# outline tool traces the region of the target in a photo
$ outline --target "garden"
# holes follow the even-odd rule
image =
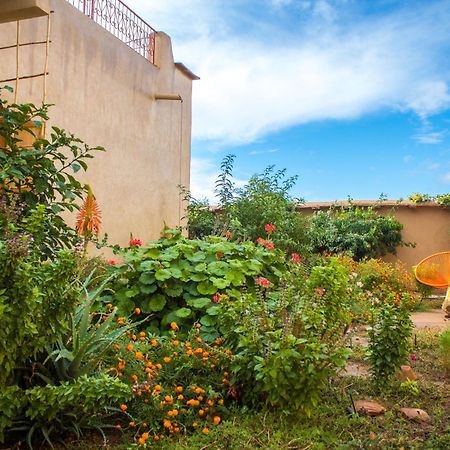
[[[270,166],[238,190],[233,183],[234,156],[224,158],[216,185],[218,207],[214,209],[205,201],[195,199],[182,187],[187,204],[188,229],[163,229],[159,240],[147,243],[134,236],[124,248],[109,242],[101,233],[101,210],[90,187],[80,182],[77,175],[102,148],[90,146],[55,126],[47,138],[36,137],[32,147],[22,147],[21,136],[33,134],[48,118],[48,107],[10,103],[0,98],[0,240],[0,321],[0,448],[139,449],[331,449],[445,449],[450,447],[450,329],[416,329],[411,319],[412,311],[439,306],[430,289],[416,281],[413,272],[399,263],[385,263],[380,258],[403,245],[402,226],[393,216],[380,216],[374,208],[337,207],[305,217],[294,209],[298,200],[289,195],[297,180]],[[113,258],[92,257],[88,249],[96,247],[114,253]],[[74,227],[65,218],[69,212],[77,215]]]

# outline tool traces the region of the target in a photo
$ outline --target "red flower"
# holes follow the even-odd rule
[[[133,238],[135,239],[131,239],[129,243],[129,246],[133,246],[135,245],[140,247],[141,245],[142,247],[142,241],[139,239]]]
[[[113,259],[108,259],[107,262],[108,265],[117,265],[117,261]]]
[[[216,292],[213,297],[212,301],[215,303],[219,303],[221,296],[219,292]]]
[[[293,252],[290,259],[292,263],[299,265],[301,261],[301,258],[297,253]]]
[[[276,226],[272,224],[266,224],[265,227],[265,231],[270,234],[271,233],[275,231],[276,230]]]
[[[265,288],[268,288],[270,285],[270,281],[263,277],[257,277],[255,281],[257,282],[255,283]]]
[[[266,249],[270,251],[274,250],[275,246],[274,246],[273,242],[265,240],[261,238],[258,238],[257,240],[257,244],[263,245]]]

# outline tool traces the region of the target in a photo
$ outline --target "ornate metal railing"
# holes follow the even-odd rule
[[[156,31],[139,16],[134,12],[120,0],[66,0],[71,4],[93,20],[145,58],[154,64],[155,62],[155,43]]]

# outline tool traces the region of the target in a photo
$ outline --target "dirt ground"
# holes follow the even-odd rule
[[[450,326],[450,319],[446,319],[444,311],[440,309],[431,310],[422,312],[412,313],[411,318],[416,328],[420,329],[427,328],[435,328],[444,329]]]

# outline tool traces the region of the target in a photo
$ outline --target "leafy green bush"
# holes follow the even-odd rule
[[[380,216],[373,207],[363,208],[356,207],[350,202],[349,207],[333,207],[325,211],[315,212],[309,219],[308,237],[313,251],[321,253],[340,254],[348,254],[356,260],[360,260],[366,257],[375,258],[389,253],[396,254],[397,246],[410,245],[403,242],[401,233],[403,226],[394,216]]]
[[[246,404],[263,401],[287,414],[303,411],[309,414],[318,403],[323,389],[329,376],[344,365],[349,352],[345,345],[344,331],[349,322],[348,276],[346,270],[334,259],[330,259],[321,266],[314,266],[309,273],[303,266],[291,266],[291,274],[286,274],[281,283],[283,287],[278,292],[261,286],[257,294],[245,294],[240,301],[227,301],[220,304],[219,325],[225,336],[225,343],[231,345],[234,351],[233,378],[238,393]],[[241,319],[236,323],[236,316]]]
[[[284,268],[284,256],[277,250],[267,250],[263,245],[256,245],[251,242],[236,243],[220,237],[211,237],[205,240],[191,240],[184,238],[178,230],[165,230],[163,238],[144,247],[133,245],[126,249],[118,251],[125,261],[123,266],[110,269],[119,271],[120,275],[111,288],[115,294],[103,296],[103,302],[117,305],[120,315],[128,315],[136,311],[140,314],[151,314],[152,318],[148,330],[156,334],[167,328],[168,324],[175,320],[186,332],[198,320],[202,325],[202,336],[212,339],[218,336],[214,326],[217,320],[217,304],[223,297],[240,298],[240,289],[244,287],[253,289],[256,276],[265,275],[275,283]]]
[[[133,383],[134,400],[124,406],[129,418],[123,417],[120,425],[134,432],[139,439],[147,441],[149,434],[163,438],[179,433],[184,434],[218,425],[226,413],[225,396],[229,389],[230,363],[231,357],[230,352],[221,345],[223,339],[219,338],[209,344],[200,337],[200,328],[195,327],[183,338],[178,335],[178,326],[173,322],[169,336],[154,336],[142,332],[135,336],[131,334],[121,344],[112,362],[120,378]]]
[[[52,446],[52,439],[62,440],[64,433],[71,433],[80,438],[83,429],[92,429],[100,431],[104,427],[110,426],[114,416],[119,412],[115,405],[128,401],[132,396],[131,387],[116,378],[103,374],[96,377],[81,376],[75,382],[64,382],[59,385],[38,386],[21,392],[16,386],[0,394],[0,404],[10,401],[15,406],[14,415],[10,415],[7,425],[9,429],[6,433],[14,436],[16,432],[20,432],[22,437],[26,433],[28,446],[32,448],[33,440],[40,438]],[[19,395],[20,403],[11,397],[11,393]],[[0,438],[3,431],[0,427]]]
[[[225,234],[235,241],[250,240],[254,242],[259,238],[266,235],[265,225],[270,224],[275,225],[277,232],[271,236],[275,246],[286,251],[304,253],[307,248],[305,218],[295,211],[295,205],[299,200],[291,197],[290,191],[295,184],[297,177],[286,177],[286,170],[275,171],[274,166],[270,166],[261,174],[254,175],[243,188],[237,189],[234,184],[232,174],[234,159],[234,155],[229,155],[223,161],[221,167],[222,171],[216,183],[216,191],[219,202],[217,210],[213,211],[207,201],[198,201],[187,194],[186,199],[190,201],[188,208],[188,222],[189,236],[193,238],[202,238],[209,235],[220,235]]]
[[[402,363],[406,361],[409,353],[409,339],[412,333],[412,329],[413,325],[407,310],[395,304],[395,299],[392,295],[389,302],[382,303],[378,308],[374,309],[369,332],[369,345],[367,351],[367,358],[371,365],[371,371],[375,384],[382,386],[388,384],[391,380],[392,376],[399,370]]]
[[[430,196],[432,195],[426,194],[414,193],[408,197],[409,200],[414,203],[427,202],[433,202],[433,201],[440,205],[448,207],[450,207],[450,194],[439,194],[435,196]]]
[[[14,370],[25,363],[28,358],[35,356],[47,346],[57,341],[62,332],[67,331],[70,315],[74,308],[77,298],[75,282],[77,273],[75,256],[67,251],[59,251],[51,261],[41,262],[40,242],[45,232],[46,220],[46,208],[40,204],[24,219],[14,207],[2,205],[0,213],[0,264],[2,268],[0,275],[0,319],[2,323],[0,330],[0,364],[3,369],[0,373],[0,387],[12,380]]]
[[[61,248],[74,246],[78,239],[76,233],[63,219],[60,213],[64,211],[72,211],[77,208],[76,199],[81,199],[86,189],[73,175],[82,169],[87,170],[87,159],[93,158],[93,152],[103,150],[101,147],[89,147],[73,135],[53,126],[50,140],[42,138],[35,140],[32,148],[22,148],[19,136],[20,132],[33,134],[30,122],[39,128],[43,126],[42,121],[48,120],[48,104],[38,108],[32,104],[11,104],[0,98],[0,135],[5,141],[5,147],[0,147],[0,195],[4,197],[4,201],[10,202],[12,197],[17,197],[21,206],[21,216],[26,217],[39,205],[45,209],[46,225],[46,233],[40,243],[40,247],[43,258],[53,255]]]
[[[405,265],[399,261],[393,263],[385,262],[380,259],[375,259],[371,258],[358,261],[354,261],[350,256],[340,256],[339,260],[347,269],[350,274],[352,301],[352,311],[354,320],[368,320],[372,313],[372,309],[389,300],[394,296],[397,302],[405,308],[410,310],[414,308],[420,295],[417,291],[417,286],[410,271],[406,270]]]

